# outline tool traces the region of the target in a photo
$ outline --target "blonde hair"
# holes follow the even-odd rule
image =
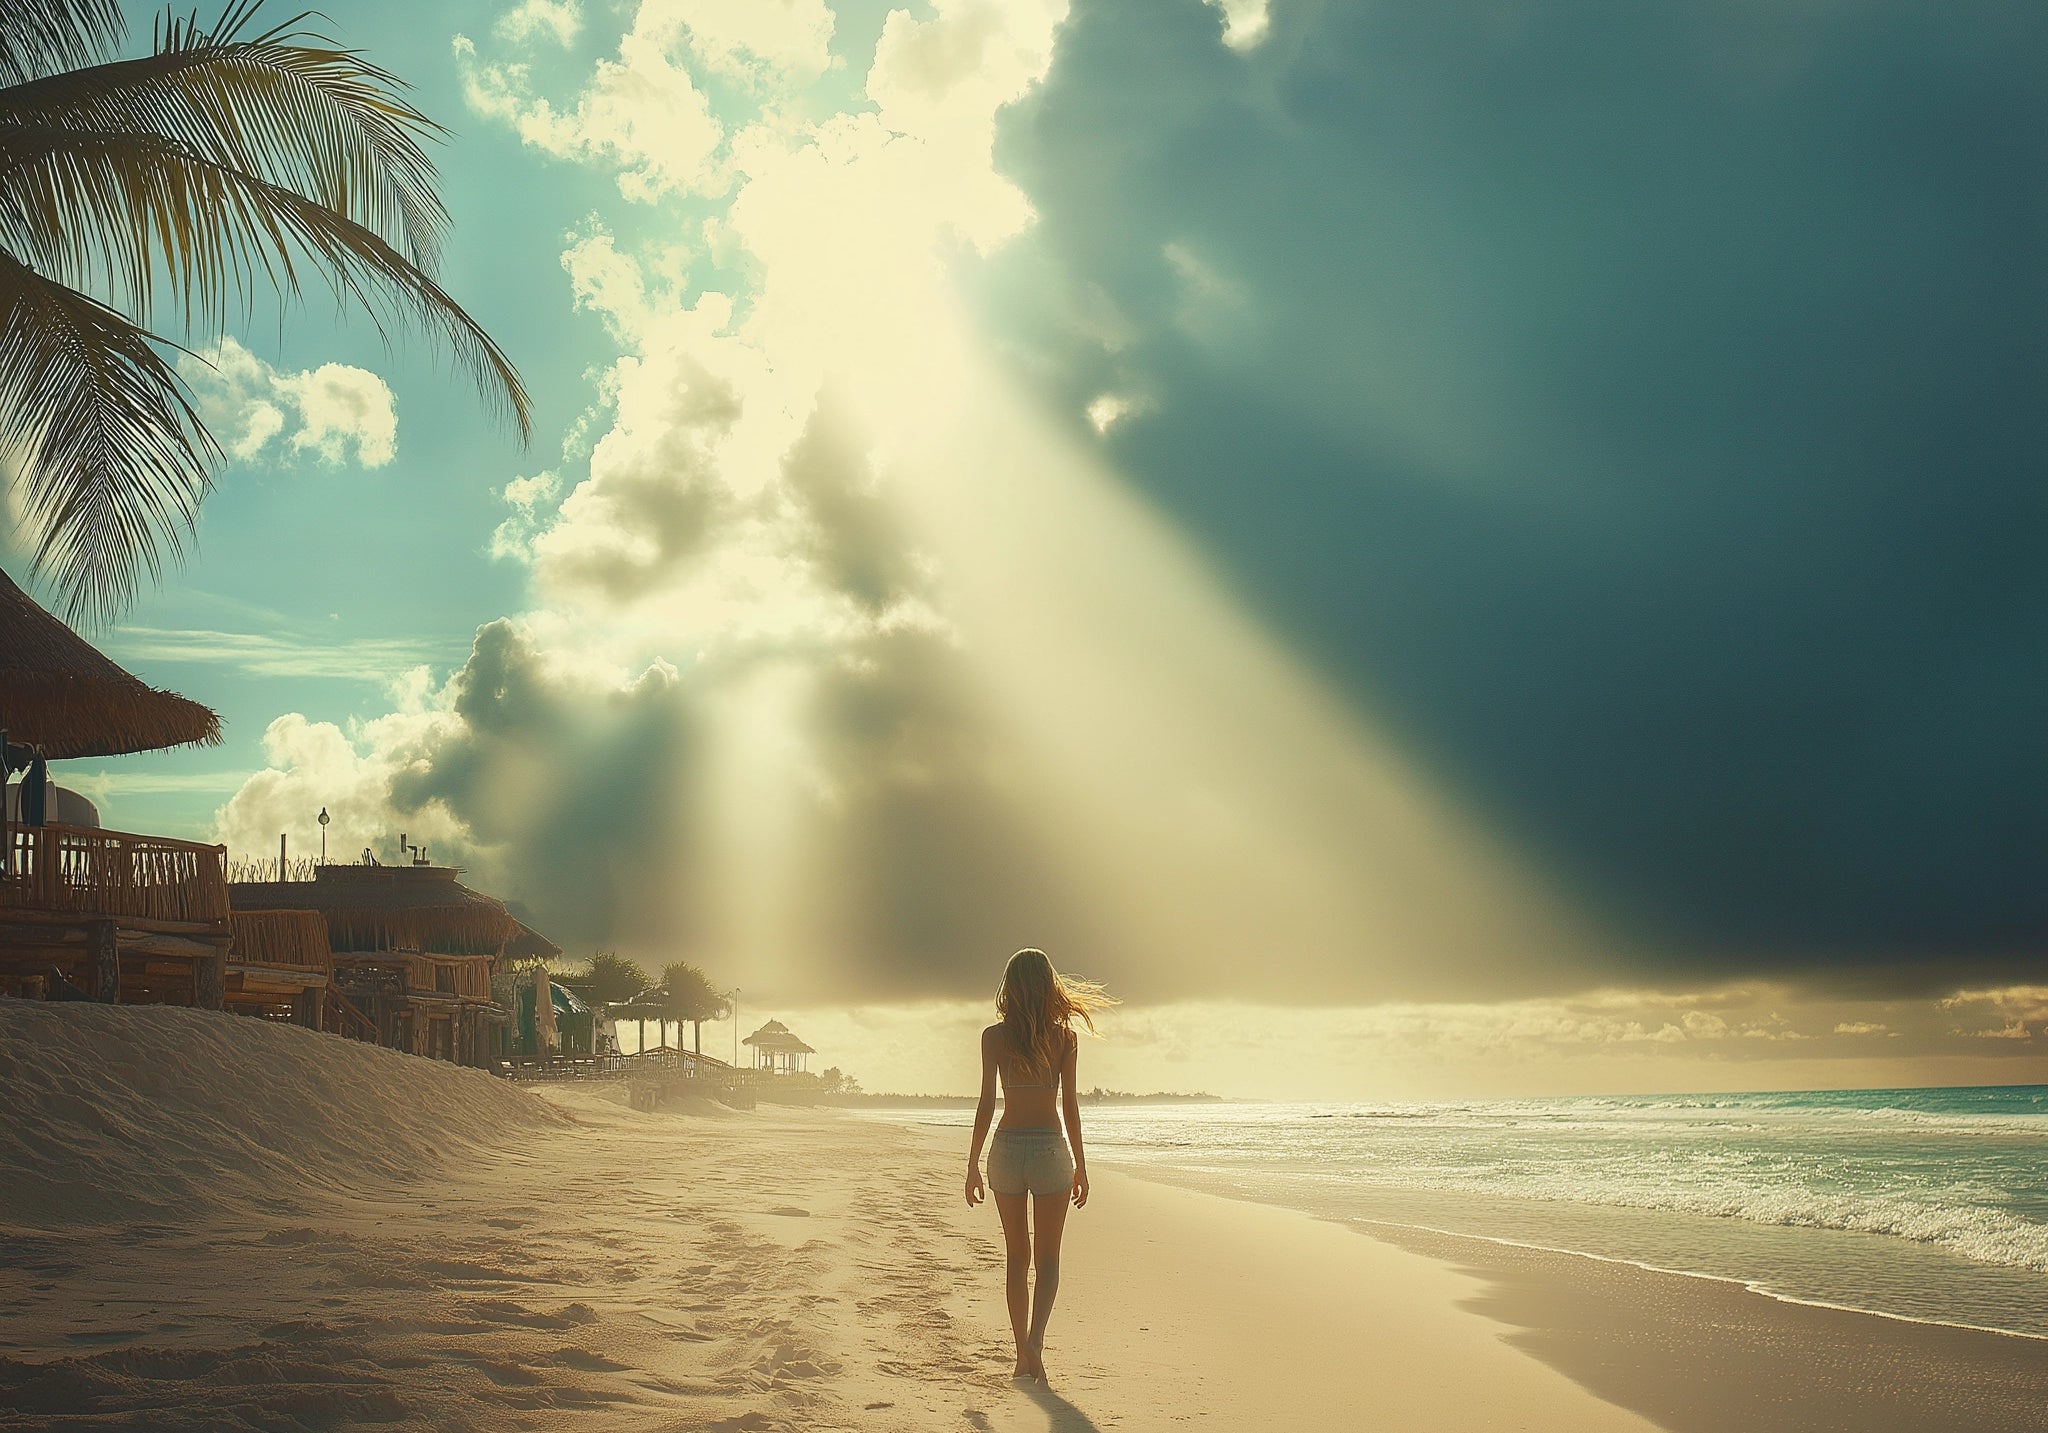
[[[1043,951],[1030,947],[1016,952],[1007,964],[995,1006],[1026,1073],[1056,1074],[1066,1053],[1066,1037],[1076,1016],[1094,1033],[1093,1012],[1121,1003],[1108,995],[1100,984],[1060,974]]]

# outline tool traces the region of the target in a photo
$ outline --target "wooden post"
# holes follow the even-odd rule
[[[111,919],[89,922],[87,929],[87,964],[94,997],[104,1003],[117,1003],[119,988],[119,951],[117,927]]]
[[[218,1011],[224,1008],[226,952],[221,950],[210,955],[199,957],[195,964],[194,995],[194,1008]]]
[[[293,1023],[301,1028],[319,1030],[322,1024],[321,1014],[326,992],[323,988],[309,988],[300,989],[294,1000]]]
[[[287,878],[287,838],[286,834],[280,832],[280,850],[278,868],[278,880],[283,883]]]

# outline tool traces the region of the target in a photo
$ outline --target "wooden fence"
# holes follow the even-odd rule
[[[235,963],[332,973],[333,964],[324,917],[315,911],[268,910],[264,911],[236,911],[231,914],[232,947],[229,958]]]

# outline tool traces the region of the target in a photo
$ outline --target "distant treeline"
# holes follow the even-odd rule
[[[819,1091],[812,1102],[822,1105],[853,1107],[908,1107],[971,1108],[977,1103],[977,1097],[969,1095],[931,1095],[876,1093],[827,1093]],[[1224,1097],[1206,1092],[1165,1092],[1139,1093],[1098,1088],[1080,1092],[1080,1101],[1085,1104],[1176,1104],[1221,1102]]]

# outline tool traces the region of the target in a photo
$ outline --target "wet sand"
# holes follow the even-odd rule
[[[1378,1225],[1374,1235],[1477,1275],[1487,1286],[1465,1306],[1511,1327],[1509,1341],[1542,1359],[1600,1397],[1640,1413],[1671,1433],[1803,1433],[2037,1433],[2048,1428],[2048,1341],[1919,1323],[1774,1299],[1736,1284],[1462,1237]]]

